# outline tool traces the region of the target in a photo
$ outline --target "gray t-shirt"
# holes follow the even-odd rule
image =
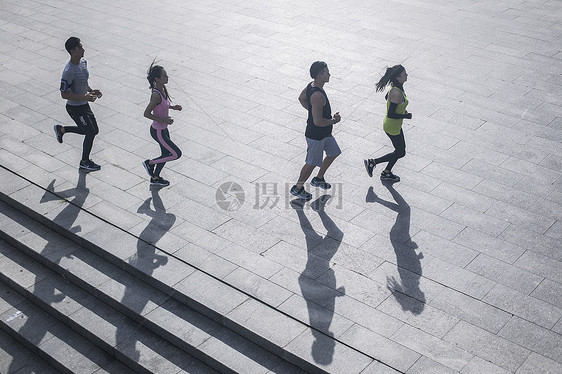
[[[86,60],[82,58],[78,65],[74,65],[70,60],[63,70],[60,88],[60,92],[66,92],[68,89],[75,94],[84,95],[88,92],[88,82],[89,74]],[[67,104],[73,106],[83,105],[89,103],[86,101],[67,100]]]

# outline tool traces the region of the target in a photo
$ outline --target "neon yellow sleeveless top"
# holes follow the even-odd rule
[[[390,104],[389,94],[392,89],[396,89],[400,91],[404,98],[404,102],[397,105],[396,113],[401,114],[405,114],[406,108],[409,102],[407,97],[403,91],[396,87],[393,87],[389,90],[387,98],[387,108],[385,116],[383,122],[383,128],[385,132],[391,135],[399,135],[402,126],[403,120],[402,118],[398,119],[389,118],[387,117]]]

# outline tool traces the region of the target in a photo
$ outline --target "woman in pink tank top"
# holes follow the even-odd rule
[[[160,177],[160,173],[166,162],[176,160],[182,155],[181,150],[171,140],[167,126],[173,124],[174,120],[169,115],[169,109],[182,111],[181,105],[170,105],[171,101],[169,95],[165,86],[168,82],[168,77],[164,68],[159,65],[154,65],[154,61],[149,69],[147,78],[152,92],[149,103],[144,112],[144,117],[153,120],[150,130],[150,133],[153,139],[157,141],[161,149],[161,156],[153,159],[148,159],[143,162],[143,166],[151,178],[150,185],[164,186],[168,186],[170,182]]]

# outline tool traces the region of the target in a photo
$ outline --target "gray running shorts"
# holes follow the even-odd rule
[[[308,165],[321,167],[322,162],[324,157],[323,156],[324,150],[327,156],[332,157],[337,156],[342,153],[334,137],[332,135],[321,140],[317,140],[311,139],[307,137],[306,140],[308,145],[307,150],[306,160],[305,161]]]

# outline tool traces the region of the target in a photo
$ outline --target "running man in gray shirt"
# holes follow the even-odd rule
[[[79,165],[79,168],[92,171],[100,170],[101,166],[95,163],[89,158],[95,136],[99,133],[97,122],[89,104],[90,103],[103,96],[100,90],[90,88],[88,82],[89,74],[86,60],[83,58],[84,54],[84,49],[79,38],[75,37],[71,37],[65,42],[65,47],[71,57],[63,71],[60,88],[62,98],[67,100],[66,110],[77,126],[67,126],[55,125],[54,130],[59,143],[63,142],[63,135],[66,133],[75,133],[84,135],[82,158]]]

